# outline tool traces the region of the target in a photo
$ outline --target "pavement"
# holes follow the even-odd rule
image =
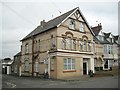
[[[21,77],[17,76],[3,75],[2,78],[3,76],[2,81],[2,87],[5,88],[118,88],[118,76],[114,76],[102,77],[96,77],[98,78],[86,76],[82,77],[76,78],[76,81],[75,78],[73,79],[60,80],[50,79],[43,79],[31,77]]]

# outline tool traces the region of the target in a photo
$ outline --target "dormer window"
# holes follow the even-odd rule
[[[71,29],[75,29],[75,21],[76,20],[70,19],[69,24],[69,28]]]
[[[84,32],[85,30],[84,29],[84,25],[81,21],[80,24],[80,32]]]
[[[104,37],[100,35],[96,37],[101,41],[104,41]]]

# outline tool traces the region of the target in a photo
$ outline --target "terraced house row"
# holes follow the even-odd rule
[[[82,75],[88,75],[89,70],[92,70],[94,74],[96,70],[109,70],[114,64],[115,66],[115,62],[118,62],[119,56],[119,51],[118,53],[120,37],[119,36],[115,36],[110,33],[106,33],[102,31],[102,25],[98,23],[98,26],[92,27],[90,27],[80,9],[77,7],[51,20],[46,22],[45,20],[41,21],[40,25],[36,28],[34,30],[21,40],[22,43],[21,48],[19,55],[15,55],[15,61],[19,60],[15,67],[13,66],[14,69],[18,68],[18,72],[21,77],[21,75],[32,76],[39,76],[43,74],[44,73],[48,72],[50,78],[60,79],[74,77],[78,77]]]

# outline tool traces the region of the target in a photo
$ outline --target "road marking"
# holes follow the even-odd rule
[[[16,86],[16,85],[10,82],[6,82],[7,85],[11,86],[11,88],[15,88]]]

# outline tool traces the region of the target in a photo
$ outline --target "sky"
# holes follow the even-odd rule
[[[105,0],[106,2],[99,0],[93,1],[95,0],[90,1],[86,0],[83,1],[79,0],[67,0],[69,1],[61,0],[56,0],[58,1],[52,0],[49,1],[47,0],[42,1],[38,0],[1,0],[0,7],[1,14],[0,19],[0,48],[1,46],[0,51],[1,51],[0,58],[3,58],[8,57],[13,58],[14,55],[20,51],[21,47],[20,47],[22,43],[19,41],[23,38],[38,26],[43,19],[45,19],[45,21],[47,21],[70,10],[78,6],[86,19],[90,26],[95,26],[99,24],[97,23],[101,23],[103,28],[103,31],[106,32],[110,32],[115,35],[119,34],[118,33],[118,1],[116,0]]]

